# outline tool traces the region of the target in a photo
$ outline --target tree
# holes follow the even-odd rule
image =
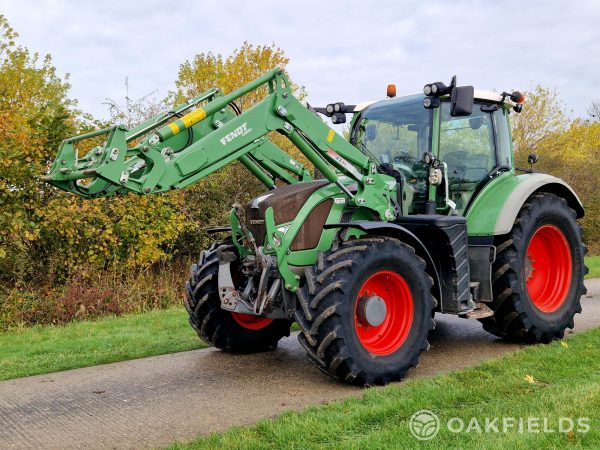
[[[587,110],[587,113],[590,118],[590,120],[596,122],[600,122],[600,100],[594,100],[590,105]]]
[[[149,198],[132,195],[118,198],[86,201],[39,181],[37,177],[47,171],[63,138],[104,125],[76,109],[76,102],[68,97],[69,83],[57,75],[50,56],[42,57],[15,43],[17,36],[4,17],[0,16],[0,282],[7,286],[49,284],[75,276],[91,277],[99,270],[110,268],[144,269],[155,262],[170,258],[173,244],[184,227],[182,196],[170,193]],[[149,98],[134,100],[127,96],[125,108],[113,103],[114,121],[132,123],[153,114]]]
[[[534,88],[525,93],[525,102],[521,113],[513,113],[511,117],[513,132],[513,138],[518,164],[526,162],[528,154],[534,151],[537,146],[544,140],[555,133],[562,132],[568,128],[570,122],[567,116],[557,91],[537,84]]]
[[[166,100],[159,100],[155,98],[156,91],[151,92],[139,98],[135,99],[130,96],[129,89],[129,79],[126,78],[124,84],[125,93],[124,102],[122,103],[114,99],[108,98],[102,103],[107,107],[111,118],[109,122],[122,124],[129,128],[132,128],[145,120],[152,117],[168,108],[168,104]]]
[[[284,51],[275,45],[254,45],[244,41],[242,46],[225,58],[220,54],[215,55],[211,52],[198,54],[192,60],[185,61],[180,67],[177,79],[175,83],[176,90],[169,95],[177,103],[194,96],[212,87],[220,87],[225,95],[263,75],[268,71],[278,67],[285,69],[290,60],[285,57]],[[267,94],[266,86],[246,95],[236,102],[244,111],[263,98]],[[303,97],[304,93],[303,88],[293,85],[295,95]]]
[[[35,252],[35,242],[40,238],[43,208],[53,196],[53,191],[34,178],[47,170],[48,164],[61,140],[75,128],[72,116],[76,102],[68,98],[68,74],[62,79],[57,75],[50,56],[41,57],[16,44],[17,33],[10,27],[5,17],[0,14],[0,279],[19,278],[24,272],[36,270],[28,264],[32,260],[26,256]]]

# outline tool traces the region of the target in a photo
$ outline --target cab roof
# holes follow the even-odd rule
[[[491,101],[497,103],[502,102],[502,96],[499,92],[474,89],[474,96],[475,100],[480,100]],[[355,112],[359,112],[363,110],[368,106],[375,103],[382,101],[391,101],[411,96],[413,95],[405,95],[405,96],[389,98],[388,99],[372,101],[366,101],[358,103],[354,109]],[[504,100],[504,104],[508,107],[510,107],[517,105],[507,97]],[[442,97],[443,99],[448,97],[447,95]],[[425,95],[421,94],[424,99]]]

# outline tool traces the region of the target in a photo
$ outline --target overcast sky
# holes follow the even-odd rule
[[[129,76],[130,94],[136,98],[157,89],[159,97],[173,88],[179,64],[198,53],[210,51],[227,55],[245,41],[256,44],[277,43],[290,59],[289,70],[294,81],[305,86],[312,104],[324,104],[331,101],[354,102],[384,98],[387,83],[396,83],[399,95],[418,92],[426,82],[447,81],[456,73],[460,85],[472,84],[481,89],[526,89],[536,83],[559,90],[568,111],[584,116],[591,100],[600,98],[600,92],[594,91],[600,80],[600,1],[589,0],[567,1],[323,1],[253,1],[59,0],[0,0],[0,10],[20,35],[20,43],[40,53],[50,53],[59,73],[71,73],[72,96],[79,99],[81,109],[106,118],[105,98],[122,99],[124,79]]]

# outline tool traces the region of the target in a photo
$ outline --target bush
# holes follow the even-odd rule
[[[592,123],[576,120],[570,126],[567,130],[549,134],[532,149],[540,155],[539,161],[535,166],[536,170],[549,173],[565,180],[578,194],[585,208],[585,216],[581,221],[584,233],[584,240],[589,247],[590,254],[600,254],[600,204],[598,200],[598,188],[600,168],[600,123]],[[526,164],[526,155],[520,153],[518,157],[518,163],[523,166]]]
[[[30,285],[17,289],[10,289],[5,286],[0,288],[0,332],[13,328],[41,324],[62,324],[77,320],[94,318],[110,314],[117,315],[143,312],[182,304],[183,287],[189,271],[187,264],[179,263],[175,265],[157,265],[145,272],[134,274],[129,271],[106,270],[96,273],[95,277],[90,278],[77,275],[61,284]]]

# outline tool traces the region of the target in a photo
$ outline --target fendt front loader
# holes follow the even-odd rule
[[[356,105],[332,104],[315,109],[295,99],[284,71],[276,69],[226,96],[215,88],[130,130],[121,125],[65,140],[51,169],[42,179],[61,189],[89,198],[133,192],[146,195],[189,186],[237,159],[270,190],[246,205],[232,205],[229,226],[210,231],[228,235],[201,253],[198,263],[192,265],[185,304],[193,327],[205,342],[229,352],[255,352],[273,349],[295,321],[300,326],[299,341],[318,368],[335,378],[359,385],[383,384],[401,379],[428,346],[428,333],[433,329],[435,311],[481,321],[486,330],[503,338],[545,343],[563,336],[582,306],[585,249],[577,220],[585,214],[579,198],[566,183],[555,177],[515,167],[508,113],[522,110],[522,94],[485,92],[440,82],[425,85],[424,94],[396,98],[391,85],[386,100]],[[313,180],[307,169],[267,139],[270,132],[278,131],[305,155],[322,178]],[[266,85],[269,91],[263,100],[242,113],[234,100]],[[347,113],[353,113],[348,141],[329,127],[317,114],[327,115],[335,123],[345,123]],[[77,150],[82,140],[102,136],[105,142],[80,157]],[[530,154],[531,165],[538,158]]]

